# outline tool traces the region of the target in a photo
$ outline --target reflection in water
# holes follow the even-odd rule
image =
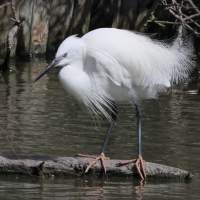
[[[25,152],[29,155],[72,156],[78,153],[91,154],[98,154],[100,150],[107,130],[108,123],[104,118],[100,126],[92,121],[91,117],[87,116],[76,103],[73,98],[66,94],[60,85],[57,77],[58,69],[53,70],[39,81],[34,84],[32,82],[38,74],[48,64],[43,60],[29,62],[19,62],[11,67],[14,71],[2,74],[9,88],[8,92],[0,79],[0,127],[22,147]],[[143,154],[145,160],[182,168],[194,172],[200,173],[200,161],[198,158],[200,147],[200,128],[199,124],[200,112],[200,95],[194,94],[177,94],[171,93],[169,94],[161,95],[159,99],[147,100],[140,103],[143,116],[142,136]],[[148,179],[145,185],[141,185],[139,180],[135,180],[123,178],[109,178],[85,177],[85,179],[79,178],[49,178],[39,180],[42,186],[38,186],[34,180],[28,177],[15,177],[0,176],[0,197],[7,196],[11,199],[16,196],[20,199],[54,199],[137,199],[198,199],[200,183],[194,180],[194,181],[187,183],[183,181],[177,182],[166,180],[162,182],[158,180]],[[131,159],[137,157],[137,140],[135,110],[130,108],[126,105],[119,105],[119,119],[111,134],[105,154],[113,159]],[[7,141],[5,136],[0,129],[0,154],[14,154],[11,145],[14,147],[17,154],[25,154],[15,143],[11,143]],[[173,89],[196,89],[199,82],[196,78],[189,86],[180,86]]]
[[[129,199],[145,200],[164,199],[181,199],[185,200],[192,199],[199,199],[199,188],[200,182],[195,180],[189,183],[182,181],[164,180],[160,181],[152,179],[147,180],[145,186],[139,186],[139,179],[138,181],[125,178],[105,178],[107,179],[101,178],[88,177],[84,179],[82,178],[47,178],[40,180],[41,186],[39,186],[30,178],[21,176],[19,177],[1,176],[0,185],[0,198],[5,196],[9,199],[54,199],[58,200],[65,199]]]

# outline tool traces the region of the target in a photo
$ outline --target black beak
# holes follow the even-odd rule
[[[61,60],[57,58],[55,58],[45,69],[45,70],[38,75],[38,77],[32,82],[34,83],[38,80],[46,73],[51,69],[57,65],[57,63]]]
[[[55,58],[45,69],[45,70],[38,75],[38,77],[32,82],[34,83],[38,80],[46,73],[51,69],[55,67],[59,62],[61,60],[65,58],[66,56],[67,58],[67,53],[64,53],[64,54],[60,56]]]

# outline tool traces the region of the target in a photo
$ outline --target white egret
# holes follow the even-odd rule
[[[143,164],[141,142],[141,112],[138,104],[138,100],[145,99],[156,98],[159,92],[163,92],[174,83],[178,83],[188,80],[188,75],[195,65],[191,41],[188,39],[181,41],[181,39],[176,39],[174,43],[168,44],[164,41],[159,41],[153,40],[149,37],[136,33],[130,31],[111,28],[102,28],[90,32],[80,38],[74,35],[65,39],[59,47],[54,60],[46,68],[35,80],[36,81],[52,68],[62,66],[58,76],[61,84],[66,91],[74,96],[86,109],[90,113],[98,119],[102,115],[109,119],[110,125],[99,156],[93,156],[78,154],[80,156],[94,158],[94,161],[87,167],[86,171],[100,159],[106,173],[104,159],[110,159],[104,156],[105,148],[112,128],[117,116],[117,103],[130,103],[135,105],[138,128],[138,158],[133,160],[128,161],[118,164],[120,165],[132,162],[135,162],[138,172],[143,180],[146,176]],[[111,116],[107,113],[105,108],[107,108],[112,112]]]

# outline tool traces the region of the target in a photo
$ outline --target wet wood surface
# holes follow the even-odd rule
[[[0,174],[5,174],[9,175],[13,174],[40,175],[38,176],[49,175],[56,175],[54,176],[67,175],[78,176],[89,175],[106,176],[119,177],[123,176],[128,177],[139,177],[138,173],[134,164],[134,163],[118,167],[117,168],[117,164],[123,160],[105,160],[107,171],[105,175],[102,169],[100,161],[92,166],[88,173],[84,174],[86,168],[93,159],[88,158],[74,157],[59,157],[39,156],[35,156],[29,157],[25,156],[21,156],[17,158],[16,156],[7,156],[7,158],[0,156]],[[144,162],[144,166],[147,176],[148,177],[165,178],[188,179],[192,178],[194,176],[190,172],[180,169],[164,165],[148,162]]]

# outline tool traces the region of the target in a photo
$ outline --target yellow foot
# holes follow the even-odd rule
[[[144,167],[143,162],[145,162],[140,155],[139,155],[137,159],[130,160],[118,163],[117,166],[120,166],[125,165],[131,163],[135,163],[135,165],[140,176],[143,181],[145,177],[146,179],[146,173]]]
[[[104,169],[105,174],[106,172],[105,160],[110,160],[110,159],[109,157],[105,157],[105,155],[106,154],[102,153],[101,154],[97,156],[95,155],[90,155],[78,154],[75,156],[90,158],[96,159],[94,161],[89,164],[85,171],[86,174],[88,171],[92,166],[98,162],[98,160],[101,160],[101,163]]]

